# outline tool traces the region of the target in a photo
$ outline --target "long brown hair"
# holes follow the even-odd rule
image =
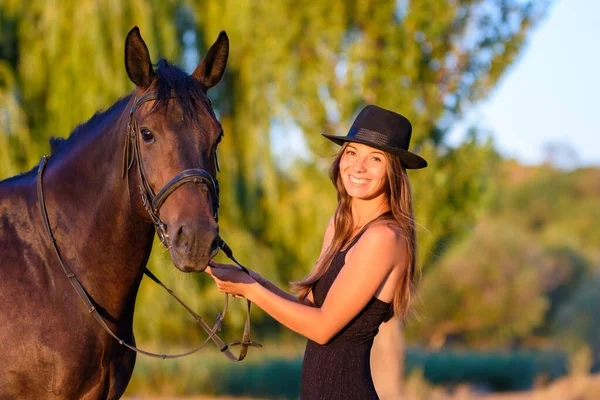
[[[388,184],[386,188],[386,197],[390,207],[391,216],[387,219],[402,231],[407,242],[407,269],[402,275],[400,285],[394,296],[393,303],[393,315],[405,318],[410,308],[411,293],[414,288],[416,280],[415,272],[416,250],[417,252],[415,225],[410,184],[404,167],[400,158],[385,151],[385,156],[388,162],[387,175]],[[293,289],[299,292],[299,298],[304,301],[316,283],[326,272],[330,267],[334,256],[339,253],[354,235],[353,221],[351,205],[351,198],[345,190],[340,172],[340,162],[346,148],[346,143],[335,157],[329,170],[330,178],[337,191],[338,205],[334,215],[334,236],[328,248],[318,260],[314,269],[304,280],[291,283]]]

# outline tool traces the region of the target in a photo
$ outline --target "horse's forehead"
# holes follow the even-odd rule
[[[197,100],[194,103],[193,111],[191,115],[186,115],[179,103],[177,107],[180,111],[180,116],[179,116],[184,123],[194,125],[202,131],[206,131],[212,135],[219,135],[222,131],[222,127],[220,122],[217,118],[212,107],[212,104],[208,101]]]
[[[206,123],[210,125],[218,134],[222,129],[220,122],[216,116],[211,103],[209,101],[206,103],[198,101],[195,108],[197,112],[196,117],[201,123]]]
[[[191,102],[192,107],[186,107],[180,99],[173,98],[161,107],[157,108],[153,108],[150,112],[156,118],[162,118],[167,125],[177,130],[193,128],[193,131],[198,131],[205,134],[208,133],[207,138],[220,134],[223,131],[221,125],[215,114],[209,99],[197,99]]]

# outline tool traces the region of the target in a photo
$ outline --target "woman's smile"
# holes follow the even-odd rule
[[[363,186],[367,184],[371,181],[370,179],[362,178],[358,178],[352,175],[348,175],[348,178],[351,184],[358,187]]]
[[[340,170],[342,174],[344,186],[347,192],[351,197],[359,199],[371,199],[380,195],[384,189],[387,183],[387,160],[382,152],[374,148],[358,143],[350,143],[345,147],[343,155],[340,161]]]

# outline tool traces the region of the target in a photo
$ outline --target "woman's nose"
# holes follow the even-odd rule
[[[365,160],[361,158],[357,158],[353,164],[353,168],[355,172],[361,172],[365,171],[366,167],[365,166]]]

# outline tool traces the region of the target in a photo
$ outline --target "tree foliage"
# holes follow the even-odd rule
[[[588,168],[571,171],[560,171],[548,165],[536,167],[523,167],[511,160],[499,163],[486,209],[478,220],[473,233],[451,248],[446,257],[438,261],[422,282],[420,318],[409,326],[409,336],[433,348],[448,344],[485,348],[490,346],[509,348],[519,345],[539,347],[558,346],[574,353],[584,346],[590,346],[595,360],[600,366],[600,343],[595,337],[600,316],[596,311],[594,293],[598,292],[598,252],[593,243],[598,234],[600,198],[598,187],[600,172],[597,168]]]
[[[545,297],[538,267],[546,261],[542,248],[524,234],[505,224],[480,222],[472,236],[450,254],[429,274],[424,278],[421,294],[423,301],[423,319],[413,329],[418,328],[418,336],[432,348],[439,349],[449,340],[461,345],[478,348],[509,347],[515,340],[526,336],[543,322],[548,303]]]
[[[58,8],[54,2],[43,0],[0,0],[0,122],[0,173],[4,177],[30,167],[47,149],[49,136],[67,136],[74,127],[133,88],[123,68],[123,43],[127,30],[138,24],[154,59],[165,57],[191,65],[198,52],[202,55],[221,29],[226,30],[232,43],[226,77],[211,94],[226,134],[220,148],[222,199],[221,231],[241,261],[279,283],[303,277],[312,267],[321,245],[321,234],[337,203],[325,170],[336,147],[322,140],[321,133],[344,133],[361,106],[372,103],[403,113],[413,122],[412,147],[430,161],[430,168],[412,173],[422,264],[429,268],[472,225],[479,212],[496,158],[492,146],[471,138],[456,150],[445,145],[445,135],[470,105],[487,96],[520,53],[531,29],[547,11],[548,1],[501,0],[428,0],[424,1],[368,0],[327,1],[175,0],[64,0]],[[184,339],[198,334],[172,315],[172,308],[153,286],[142,286],[136,326],[142,337],[181,335]],[[192,303],[215,314],[221,297],[203,277],[182,277],[168,267],[168,258],[158,249],[150,261],[164,280],[187,289]],[[165,317],[152,319],[158,310]]]

